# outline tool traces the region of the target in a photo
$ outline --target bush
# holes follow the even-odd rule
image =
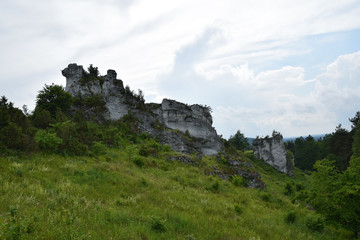
[[[53,84],[51,85],[46,85],[45,83],[45,87],[41,90],[40,90],[36,100],[36,107],[35,112],[41,109],[47,110],[51,114],[52,118],[55,118],[57,110],[59,109],[63,112],[67,113],[69,111],[73,101],[70,93],[66,92],[62,86]]]
[[[1,142],[7,147],[13,149],[25,149],[26,147],[26,143],[24,137],[24,135],[20,127],[13,123],[9,123],[8,125],[0,130],[0,142]]]
[[[62,142],[62,139],[57,136],[56,133],[53,133],[47,132],[44,130],[40,130],[36,132],[35,139],[36,141],[39,145],[40,150],[42,150],[48,152],[57,152]]]
[[[94,142],[91,148],[92,153],[96,155],[101,155],[106,153],[107,149],[107,148],[102,142],[94,141]]]
[[[295,196],[292,201],[295,202],[297,200],[305,202],[308,200],[309,196],[309,192],[305,190],[302,190],[298,192],[295,195]]]
[[[306,225],[310,230],[315,231],[319,231],[319,232],[323,230],[324,228],[324,218],[320,216],[316,215],[308,217],[306,221]]]
[[[264,193],[260,195],[260,197],[263,201],[268,202],[270,201],[271,195],[268,193]]]
[[[220,185],[218,181],[216,181],[216,182],[212,184],[208,190],[213,191],[211,192],[218,193],[219,191]]]
[[[35,127],[44,129],[50,126],[48,125],[55,122],[51,115],[49,111],[45,110],[46,109],[37,108],[34,113],[33,116],[33,123]]]
[[[62,140],[61,146],[60,147],[64,154],[77,155],[82,155],[86,154],[88,150],[88,146],[83,143],[79,140],[79,133],[77,129],[78,125],[74,122],[70,121],[60,123],[52,124],[50,125],[53,127],[57,134]]]
[[[291,211],[289,212],[288,212],[284,219],[286,223],[291,224],[295,222],[296,218],[296,213],[295,211]]]
[[[146,164],[145,163],[143,159],[144,158],[139,157],[135,157],[133,161],[135,165],[141,168],[142,167]]]
[[[153,231],[160,232],[166,232],[167,230],[165,223],[166,221],[167,220],[156,217],[152,217],[151,220],[151,228]]]
[[[241,215],[243,213],[243,209],[241,208],[242,207],[236,204],[235,206],[234,204],[234,209],[237,214],[237,215]]]
[[[243,177],[239,176],[234,176],[232,179],[232,183],[236,186],[241,186],[245,187],[247,186],[247,182],[246,181]]]
[[[139,155],[146,157],[150,155],[154,156],[155,157],[157,156],[157,152],[158,152],[157,148],[155,148],[151,145],[147,144],[141,144],[139,151]]]
[[[295,185],[296,191],[300,191],[305,189],[304,185],[302,183],[298,183]]]
[[[287,182],[284,187],[284,194],[287,195],[292,195],[294,191],[293,188],[293,184],[289,182]]]

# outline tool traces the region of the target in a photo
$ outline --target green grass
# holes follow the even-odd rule
[[[307,220],[315,214],[300,203],[292,204],[291,197],[283,195],[285,183],[291,181],[307,185],[307,176],[299,171],[294,171],[298,178],[294,180],[258,160],[250,160],[267,186],[264,190],[252,189],[205,174],[207,168],[214,166],[221,168],[221,164],[211,157],[205,157],[199,166],[166,160],[166,156],[173,153],[160,152],[156,158],[151,156],[145,157],[138,155],[138,145],[130,145],[123,149],[108,149],[105,154],[94,157],[65,157],[57,155],[35,154],[27,156],[11,156],[0,158],[0,239],[347,239],[352,235],[345,230],[326,225],[322,231],[315,231],[307,228]],[[296,220],[290,224],[284,220],[290,211],[296,213]]]

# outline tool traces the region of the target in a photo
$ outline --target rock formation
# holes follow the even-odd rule
[[[254,139],[252,144],[254,152],[255,157],[259,159],[263,159],[267,163],[272,166],[279,171],[288,174],[286,175],[294,176],[292,171],[293,163],[291,159],[287,159],[286,154],[286,150],[284,144],[282,135],[278,133],[274,132],[272,137],[258,138]]]
[[[209,107],[198,105],[188,105],[169,99],[164,99],[161,104],[151,103],[145,104],[142,94],[135,94],[128,86],[124,88],[122,80],[117,79],[117,73],[113,70],[108,70],[105,76],[92,75],[85,71],[81,65],[74,64],[70,64],[62,72],[63,76],[66,77],[66,86],[65,90],[78,99],[84,99],[89,103],[88,107],[83,109],[85,116],[90,119],[94,119],[99,121],[106,120],[118,120],[130,113],[139,119],[139,130],[143,131],[158,139],[165,144],[169,144],[172,149],[176,151],[189,153],[196,152],[200,152],[206,155],[216,154],[223,149],[223,144],[212,125],[212,118]],[[92,104],[95,100],[96,104]]]

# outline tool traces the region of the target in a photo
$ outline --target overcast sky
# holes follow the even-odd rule
[[[215,129],[226,138],[240,130],[248,137],[270,135],[274,129],[281,132],[286,137],[312,134],[331,133],[340,122],[349,129],[349,120],[360,108],[360,0],[302,0],[298,1],[284,0],[183,0],[179,1],[159,0],[146,1],[142,0],[0,0],[0,95],[4,95],[19,108],[25,104],[33,110],[37,93],[44,85],[53,83],[65,86],[66,82],[60,71],[70,63],[77,63],[87,67],[91,64],[98,67],[103,75],[109,69],[116,70],[120,79],[133,90],[143,89],[146,102],[159,102],[166,97],[190,104],[205,104],[212,107]]]

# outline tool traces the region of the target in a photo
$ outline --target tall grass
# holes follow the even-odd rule
[[[109,149],[94,157],[65,157],[57,155],[35,154],[27,156],[7,157],[0,158],[0,239],[346,239],[351,235],[344,230],[325,225],[323,231],[313,231],[307,227],[307,220],[313,215],[312,211],[300,204],[292,204],[290,197],[283,194],[284,183],[288,181],[297,181],[306,185],[306,175],[294,180],[258,162],[252,162],[256,170],[260,173],[267,186],[265,190],[253,189],[204,174],[206,168],[219,165],[213,157],[206,157],[199,166],[166,160],[169,152],[158,152],[157,157],[150,155],[145,157],[138,155],[138,145],[129,145],[121,150]],[[283,220],[290,213],[296,213],[296,220],[290,224]]]

